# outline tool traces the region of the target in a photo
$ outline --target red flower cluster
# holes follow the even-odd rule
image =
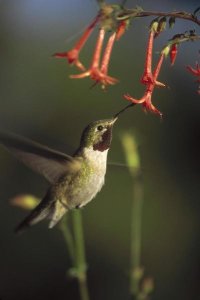
[[[84,33],[75,45],[70,51],[66,52],[59,53],[55,53],[53,56],[57,58],[65,58],[67,59],[69,64],[73,64],[76,65],[79,69],[84,70],[85,70],[85,68],[81,62],[79,60],[79,54],[81,50],[85,44],[88,39],[90,35],[94,29],[99,20],[99,15],[97,15],[97,16],[91,23],[87,28]]]
[[[106,85],[111,84],[115,84],[118,80],[115,78],[111,77],[107,75],[108,70],[108,66],[112,50],[116,37],[116,32],[115,32],[111,35],[109,39],[102,59],[101,66],[100,65],[100,58],[104,39],[105,35],[105,31],[104,29],[100,29],[93,57],[90,68],[86,71],[80,74],[75,75],[71,75],[70,78],[84,78],[90,76],[91,79],[95,81],[95,83],[101,83],[104,89]]]
[[[140,99],[136,99],[129,95],[124,95],[124,98],[133,103],[138,104],[142,104],[145,110],[148,110],[161,116],[162,118],[162,114],[152,103],[152,96],[155,86],[164,87],[166,85],[158,81],[157,80],[164,58],[165,54],[162,52],[159,59],[154,71],[152,73],[152,57],[153,43],[155,36],[155,32],[151,28],[149,35],[149,37],[147,47],[145,64],[144,73],[141,79],[141,83],[147,86],[146,87],[143,97]]]
[[[112,50],[114,45],[115,41],[120,39],[120,38],[124,33],[127,27],[128,21],[117,21],[113,17],[113,13],[116,7],[109,5],[104,5],[96,17],[87,28],[81,37],[75,45],[70,51],[62,53],[55,53],[53,56],[57,58],[66,58],[69,64],[73,64],[80,69],[83,73],[78,74],[69,76],[70,78],[79,79],[83,78],[88,77],[95,81],[95,84],[100,83],[103,89],[108,85],[112,85],[118,82],[118,79],[112,77],[108,75],[108,68]],[[81,50],[87,41],[95,27],[100,22],[100,29],[97,40],[93,56],[90,67],[86,70],[84,66],[79,59],[79,55]],[[109,38],[103,54],[101,62],[100,62],[102,51],[103,44],[106,32],[112,30],[113,32]]]
[[[86,77],[90,77],[94,81],[94,85],[100,83],[102,88],[105,89],[107,85],[113,85],[117,83],[118,79],[108,75],[108,69],[112,51],[115,42],[121,38],[128,26],[129,22],[129,18],[126,19],[122,7],[118,5],[109,5],[104,2],[101,2],[101,8],[98,14],[86,29],[81,37],[70,51],[59,53],[55,53],[53,57],[60,58],[66,58],[69,64],[75,65],[82,72],[78,74],[70,75],[70,78],[75,79],[81,79]],[[165,17],[158,17],[151,22],[146,52],[146,56],[143,75],[140,82],[145,86],[144,94],[140,99],[136,99],[128,94],[124,95],[124,98],[134,104],[142,104],[144,110],[152,112],[162,117],[162,113],[152,104],[152,97],[155,87],[165,87],[165,84],[158,81],[158,77],[165,57],[169,55],[172,67],[174,64],[177,56],[179,44],[185,41],[192,41],[199,38],[195,35],[194,31],[186,32],[183,34],[176,34],[161,51],[160,56],[154,70],[152,69],[153,46],[155,38],[159,36],[166,28],[167,18]],[[91,62],[89,68],[85,68],[79,58],[80,52],[98,23],[100,28]],[[187,68],[193,75],[198,76],[198,82],[200,82],[200,68],[197,63],[196,70],[189,66]],[[103,53],[102,52],[105,37],[107,32],[111,32]],[[169,20],[169,24],[173,24],[175,22],[174,17]],[[139,13],[142,10],[136,10],[135,13]],[[200,86],[198,92],[200,95]]]

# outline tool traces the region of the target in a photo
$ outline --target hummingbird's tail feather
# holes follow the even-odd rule
[[[42,200],[37,207],[15,228],[15,233],[21,233],[23,232],[31,226],[36,224],[46,218],[52,215],[53,206],[52,203],[49,203],[44,206],[44,204]]]
[[[15,232],[16,233],[21,233],[23,232],[31,226],[36,224],[46,218],[50,219],[49,228],[53,228],[68,210],[67,206],[58,200],[56,201],[50,201],[49,198],[49,194],[46,195],[46,196],[30,214],[16,227]],[[47,199],[49,201],[44,201]]]
[[[67,206],[62,204],[62,202],[58,201],[56,201],[54,205],[54,207],[52,213],[47,217],[51,219],[51,220],[48,227],[51,229],[52,228],[58,223],[63,216],[68,210]]]

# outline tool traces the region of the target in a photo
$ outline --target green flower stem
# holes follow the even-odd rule
[[[75,248],[75,260],[76,276],[78,280],[81,300],[89,300],[89,294],[87,284],[87,273],[86,275],[87,269],[86,259],[85,252],[84,237],[83,233],[82,220],[81,210],[74,210],[72,215],[73,221],[74,238]]]
[[[139,179],[135,177],[134,179],[133,190],[133,199],[131,213],[132,217],[131,218],[131,263],[130,261],[132,271],[130,285],[130,291],[132,295],[136,295],[137,299],[139,295],[139,285],[142,275],[143,272],[141,266],[141,232],[142,218],[143,196],[143,186],[140,179]]]
[[[72,266],[69,271],[70,276],[71,276],[77,279],[79,285],[80,297],[81,300],[89,300],[89,294],[87,284],[87,273],[86,275],[87,267],[85,253],[85,249],[83,232],[82,221],[81,211],[79,210],[73,210],[72,215],[73,237],[67,223],[67,217],[65,216],[60,223],[59,229],[60,229],[62,233],[69,252],[70,257],[72,264]]]
[[[75,247],[73,238],[71,233],[69,229],[69,227],[67,223],[67,215],[65,215],[62,219],[59,225],[59,228],[63,235],[64,239],[65,242],[70,256],[71,261],[74,266],[75,263],[75,254],[74,256],[75,251]]]
[[[117,16],[117,20],[124,20],[132,18],[141,17],[148,17],[152,16],[161,17],[171,17],[187,20],[193,22],[198,25],[200,26],[200,22],[199,17],[198,19],[196,15],[184,11],[182,12],[173,12],[175,11],[170,12],[152,11],[145,11],[140,7],[135,7],[137,8],[129,9],[124,9],[122,13],[121,14]]]
[[[140,282],[143,275],[143,271],[141,267],[141,232],[142,218],[143,196],[143,184],[141,178],[141,171],[139,153],[138,155],[137,146],[134,137],[128,133],[124,133],[121,138],[123,147],[125,154],[126,160],[129,170],[131,176],[133,181],[133,198],[131,212],[131,233],[130,266],[130,292],[134,299],[139,300],[140,298]]]

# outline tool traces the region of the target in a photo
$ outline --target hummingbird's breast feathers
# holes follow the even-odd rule
[[[89,164],[94,167],[96,171],[99,170],[106,170],[106,166],[107,160],[108,149],[104,151],[95,151],[92,146],[90,147],[88,147],[84,148],[83,152],[83,156],[88,163]]]
[[[97,154],[93,149],[86,148],[83,152],[83,158],[80,170],[72,175],[70,178],[68,176],[68,186],[66,190],[66,203],[69,208],[81,207],[91,201],[101,189],[104,183],[106,170],[106,165],[107,151]]]

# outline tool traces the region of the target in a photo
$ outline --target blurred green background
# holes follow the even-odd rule
[[[144,66],[145,47],[148,33],[147,29],[151,18],[136,20],[123,38],[115,45],[109,74],[120,79],[120,83],[104,92],[98,87],[90,89],[91,83],[90,79],[80,80],[70,80],[68,76],[77,72],[75,68],[69,67],[64,60],[57,60],[50,57],[53,53],[70,49],[82,31],[95,15],[98,8],[95,0],[41,0],[0,0],[0,70],[1,74],[0,87],[0,126],[65,152],[72,153],[78,145],[82,129],[91,121],[109,117],[128,103],[121,96],[127,92],[139,98],[143,92],[143,87],[138,83]],[[137,135],[141,157],[145,187],[143,218],[142,264],[146,273],[155,279],[155,290],[152,296],[153,300],[177,300],[195,299],[199,297],[200,270],[199,265],[200,257],[199,228],[200,194],[199,190],[200,172],[200,102],[194,77],[186,71],[186,64],[194,66],[199,57],[199,44],[189,43],[181,45],[176,65],[172,68],[167,59],[161,72],[160,80],[168,84],[170,89],[156,90],[153,97],[153,102],[164,114],[164,121],[151,114],[144,114],[140,106],[131,109],[122,115],[115,127],[112,145],[109,155],[109,161],[125,162],[120,140],[121,131],[133,131]],[[1,300],[28,299],[79,299],[76,281],[66,280],[66,271],[70,266],[67,250],[61,234],[57,229],[48,230],[45,222],[39,224],[21,236],[14,236],[13,229],[27,213],[9,205],[9,200],[18,194],[30,193],[42,198],[46,190],[47,183],[17,161],[2,148],[0,148],[0,296]],[[131,180],[126,168],[108,166],[106,184],[95,200],[83,210],[91,299],[99,300],[118,299],[128,300],[129,277],[130,210],[132,190]],[[127,1],[128,8],[139,4],[145,9],[194,11],[200,1],[139,1]],[[195,28],[195,24],[178,20],[173,30],[168,30],[160,36],[156,43],[154,52],[159,51],[164,43],[176,33]],[[81,55],[85,65],[89,63],[97,34],[97,30],[92,36]]]

